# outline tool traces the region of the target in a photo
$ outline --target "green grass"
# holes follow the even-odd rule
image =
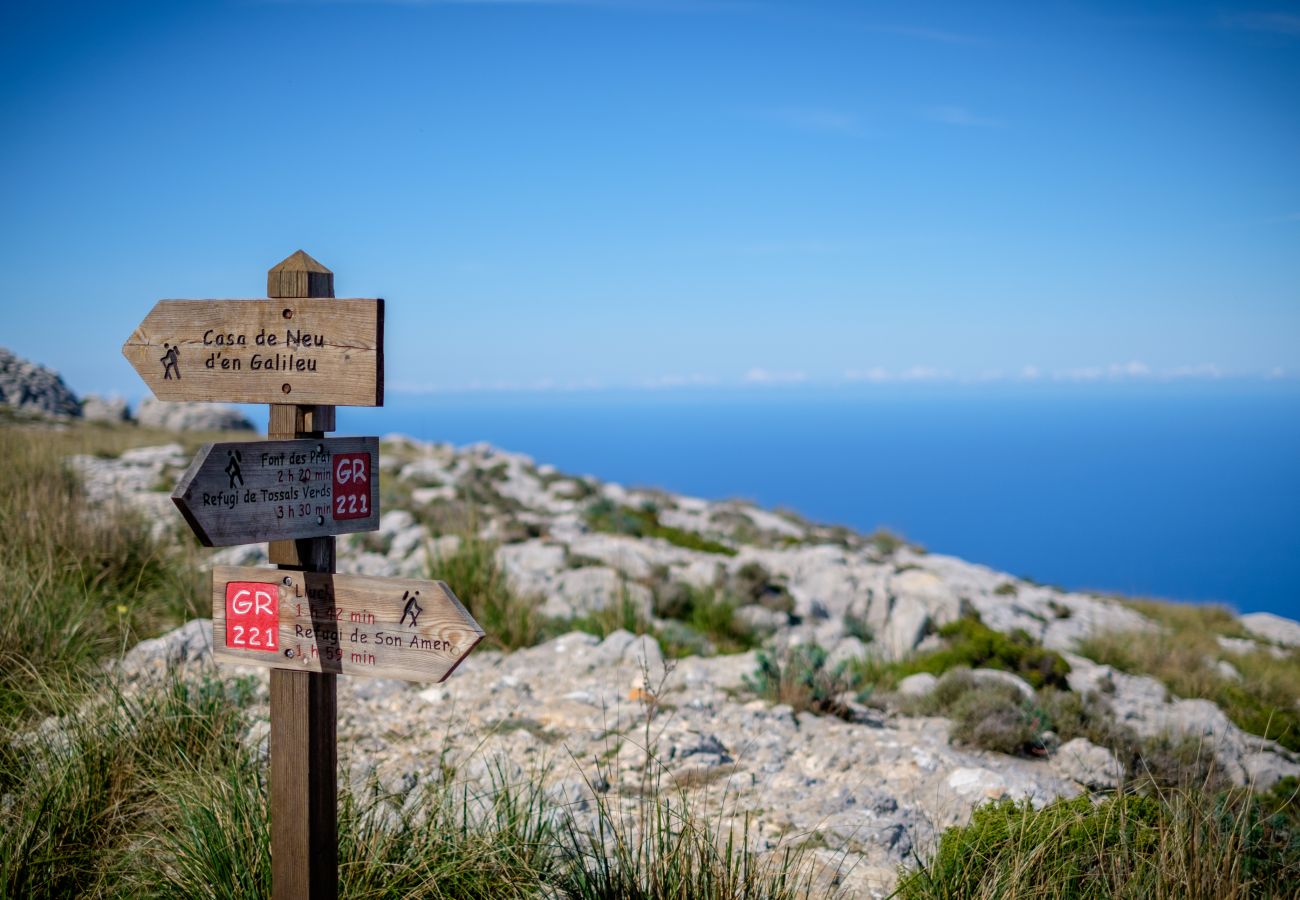
[[[251,772],[251,764],[237,744],[242,725],[239,708],[251,696],[246,683],[209,680],[189,684],[174,680],[157,689],[126,696],[101,679],[96,686],[104,696],[85,708],[19,740],[7,740],[1,753],[7,824],[0,834],[0,897],[118,896],[137,892],[129,886],[149,878],[153,861],[127,851],[148,836],[155,839],[168,833],[168,818],[176,813],[173,798],[194,780],[241,769]]]
[[[1068,664],[1058,653],[1045,649],[1024,631],[1017,630],[1008,635],[988,628],[975,616],[965,616],[940,628],[938,634],[945,646],[898,661],[886,662],[869,657],[855,663],[856,674],[862,682],[883,689],[890,689],[906,676],[918,673],[939,675],[957,668],[991,668],[1011,672],[1023,678],[1034,688],[1048,686],[1067,689]]]
[[[79,453],[113,455],[156,433],[127,428],[107,429],[82,424],[55,431],[46,428],[0,427],[0,553],[0,724],[61,711],[85,683],[80,677],[95,670],[100,660],[137,641],[206,612],[208,601],[191,540],[179,545],[152,538],[144,517],[128,513],[106,514],[89,508],[78,477],[63,461],[66,454]]]
[[[705,537],[695,532],[662,524],[654,508],[646,507],[638,509],[618,505],[602,497],[589,505],[586,512],[586,520],[589,527],[596,531],[628,535],[641,538],[660,538],[672,544],[686,549],[735,557],[738,551],[734,548]]]
[[[534,645],[551,633],[544,618],[538,611],[540,599],[521,595],[514,591],[496,559],[496,543],[479,537],[473,530],[460,534],[460,544],[456,552],[444,558],[432,556],[429,566],[429,578],[446,582],[484,630],[486,645],[508,650]]]
[[[1189,898],[1196,900],[1291,896],[1300,878],[1300,831],[1296,830],[1295,799],[1257,798],[1240,791],[1216,793],[1195,789],[1177,789],[1146,795],[1120,793],[1097,802],[1087,796],[1053,802],[1040,809],[1008,801],[977,808],[969,825],[944,831],[935,856],[915,870],[904,872],[894,896],[904,900],[935,898]]]
[[[1130,606],[1158,623],[1160,632],[1116,632],[1098,635],[1081,642],[1079,653],[1121,670],[1156,677],[1179,697],[1208,699],[1219,705],[1233,722],[1246,731],[1271,738],[1291,750],[1300,752],[1300,711],[1295,704],[1300,684],[1300,652],[1293,650],[1276,657],[1267,647],[1246,654],[1227,651],[1217,643],[1217,636],[1244,637],[1231,611],[1218,606],[1131,601]],[[1224,676],[1213,664],[1220,659],[1233,665],[1243,677],[1239,680]]]

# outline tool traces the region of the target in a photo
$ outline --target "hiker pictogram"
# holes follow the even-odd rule
[[[168,343],[164,343],[164,347],[166,351],[160,360],[163,364],[165,380],[171,380],[174,376],[177,381],[181,379],[178,366],[179,351],[178,347],[172,346]]]
[[[232,450],[228,452],[228,462],[224,470],[229,477],[229,487],[233,490],[236,486],[236,479],[241,487],[245,484],[241,468],[242,454],[237,450]]]
[[[419,613],[424,609],[416,602],[420,591],[416,590],[413,594],[408,591],[404,593],[403,598],[406,602],[399,624],[403,624],[409,614],[410,620],[411,627],[417,627],[417,621]]]

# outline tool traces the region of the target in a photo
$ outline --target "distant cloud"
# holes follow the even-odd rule
[[[697,373],[689,374],[670,374],[657,376],[643,380],[640,386],[650,389],[655,389],[710,386],[717,385],[719,381],[718,377]]]
[[[925,41],[957,45],[973,46],[987,44],[984,39],[964,34],[943,30],[903,25],[879,25],[866,27],[868,31],[916,39]]]
[[[1104,379],[1138,378],[1151,376],[1151,368],[1141,361],[1132,361],[1127,363],[1113,363],[1107,366],[1094,366],[1073,368],[1055,372],[1052,377],[1057,380],[1080,381],[1092,381]]]
[[[938,106],[924,108],[919,111],[919,115],[925,119],[942,124],[963,127],[997,127],[1003,124],[1002,120],[977,114],[964,107],[958,106]]]
[[[773,385],[802,383],[808,380],[808,376],[803,371],[771,371],[758,366],[747,371],[743,377],[743,381],[747,384]]]
[[[1291,36],[1300,36],[1300,15],[1274,12],[1254,12],[1223,16],[1221,23],[1230,28]]]
[[[858,117],[852,113],[825,107],[774,107],[755,110],[751,114],[754,118],[802,131],[847,134],[856,134],[860,132],[860,122]]]
[[[1224,377],[1228,374],[1217,365],[1209,363],[1189,365],[1174,367],[1153,373],[1154,377],[1162,379],[1216,379]]]
[[[843,374],[844,380],[854,382],[862,381],[876,383],[888,382],[894,379],[893,374],[883,367],[876,366],[863,370],[846,370]]]
[[[896,373],[881,367],[877,366],[862,370],[846,370],[843,374],[844,381],[857,382],[869,382],[873,383],[948,380],[954,376],[950,371],[928,366],[913,366]]]
[[[494,392],[509,393],[528,393],[597,391],[607,389],[610,385],[598,379],[559,379],[545,377],[527,381],[497,380],[484,380],[476,379],[456,384],[440,384],[417,382],[390,382],[386,387],[392,392],[405,394],[490,393]]]

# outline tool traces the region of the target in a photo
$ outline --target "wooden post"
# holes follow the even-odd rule
[[[334,900],[338,894],[336,699],[336,675],[274,668],[270,677],[270,775],[273,897],[278,900]],[[268,298],[334,298],[332,272],[300,250],[268,271]],[[270,405],[269,439],[318,438],[336,427],[334,406]],[[335,572],[335,537],[269,543],[269,560],[284,569],[331,573]]]

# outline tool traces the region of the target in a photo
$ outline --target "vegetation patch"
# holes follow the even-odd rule
[[[496,543],[480,538],[475,532],[464,532],[461,537],[458,549],[451,556],[430,558],[429,577],[455,586],[456,594],[486,633],[485,642],[505,651],[533,645],[549,635],[544,619],[537,610],[539,603],[537,598],[521,596],[512,589],[496,558]]]
[[[1300,876],[1300,832],[1296,828],[1295,799],[1258,798],[1241,791],[1215,793],[1186,788],[1148,795],[1121,793],[1096,802],[1088,796],[1055,801],[1036,811],[1030,804],[1006,801],[976,809],[969,825],[946,830],[932,859],[915,870],[903,872],[895,895],[903,900],[958,897],[1115,898],[1183,897],[1202,899],[1290,896]]]
[[[828,665],[828,651],[816,644],[791,645],[779,651],[760,651],[757,656],[757,667],[754,673],[745,677],[746,687],[771,702],[790,705],[795,712],[809,712],[849,718],[850,711],[841,699],[842,694],[858,687],[858,680],[850,669],[843,665],[832,667]]]
[[[1069,665],[1060,654],[1046,649],[1023,630],[1017,630],[1008,635],[989,628],[974,615],[968,615],[941,627],[937,633],[946,646],[899,661],[887,663],[868,658],[855,663],[861,680],[884,689],[891,688],[904,677],[921,672],[938,675],[957,668],[991,668],[1015,673],[1035,688],[1050,686],[1068,690],[1067,678]]]
[[[115,456],[142,437],[158,437],[153,432],[71,425],[63,429],[0,427],[0,551],[0,725],[64,711],[86,685],[81,677],[96,670],[102,659],[143,638],[151,637],[194,616],[210,614],[207,584],[198,568],[195,546],[153,537],[145,517],[128,510],[91,509],[78,476],[63,460],[67,454],[103,452]]]
[[[945,716],[953,720],[951,736],[954,741],[992,751],[1015,755],[1032,755],[1045,753],[1043,734],[1051,726],[1044,712],[1013,685],[996,682],[978,682],[967,669],[956,669],[945,674],[930,693],[905,706],[908,712]]]
[[[694,551],[731,556],[737,555],[736,549],[694,532],[662,524],[653,505],[647,505],[637,508],[617,505],[606,498],[600,498],[588,506],[586,513],[586,523],[594,531],[628,535],[640,538],[660,538],[673,545]]]
[[[1128,605],[1158,623],[1160,631],[1116,632],[1095,636],[1080,643],[1081,654],[1126,672],[1154,676],[1179,697],[1208,699],[1220,706],[1231,720],[1242,729],[1274,740],[1293,751],[1300,751],[1300,711],[1296,705],[1297,687],[1300,683],[1300,652],[1282,652],[1266,647],[1244,653],[1228,651],[1218,643],[1218,637],[1244,637],[1233,612],[1219,606],[1132,601]],[[1226,675],[1218,666],[1220,661],[1229,663],[1241,677]]]

